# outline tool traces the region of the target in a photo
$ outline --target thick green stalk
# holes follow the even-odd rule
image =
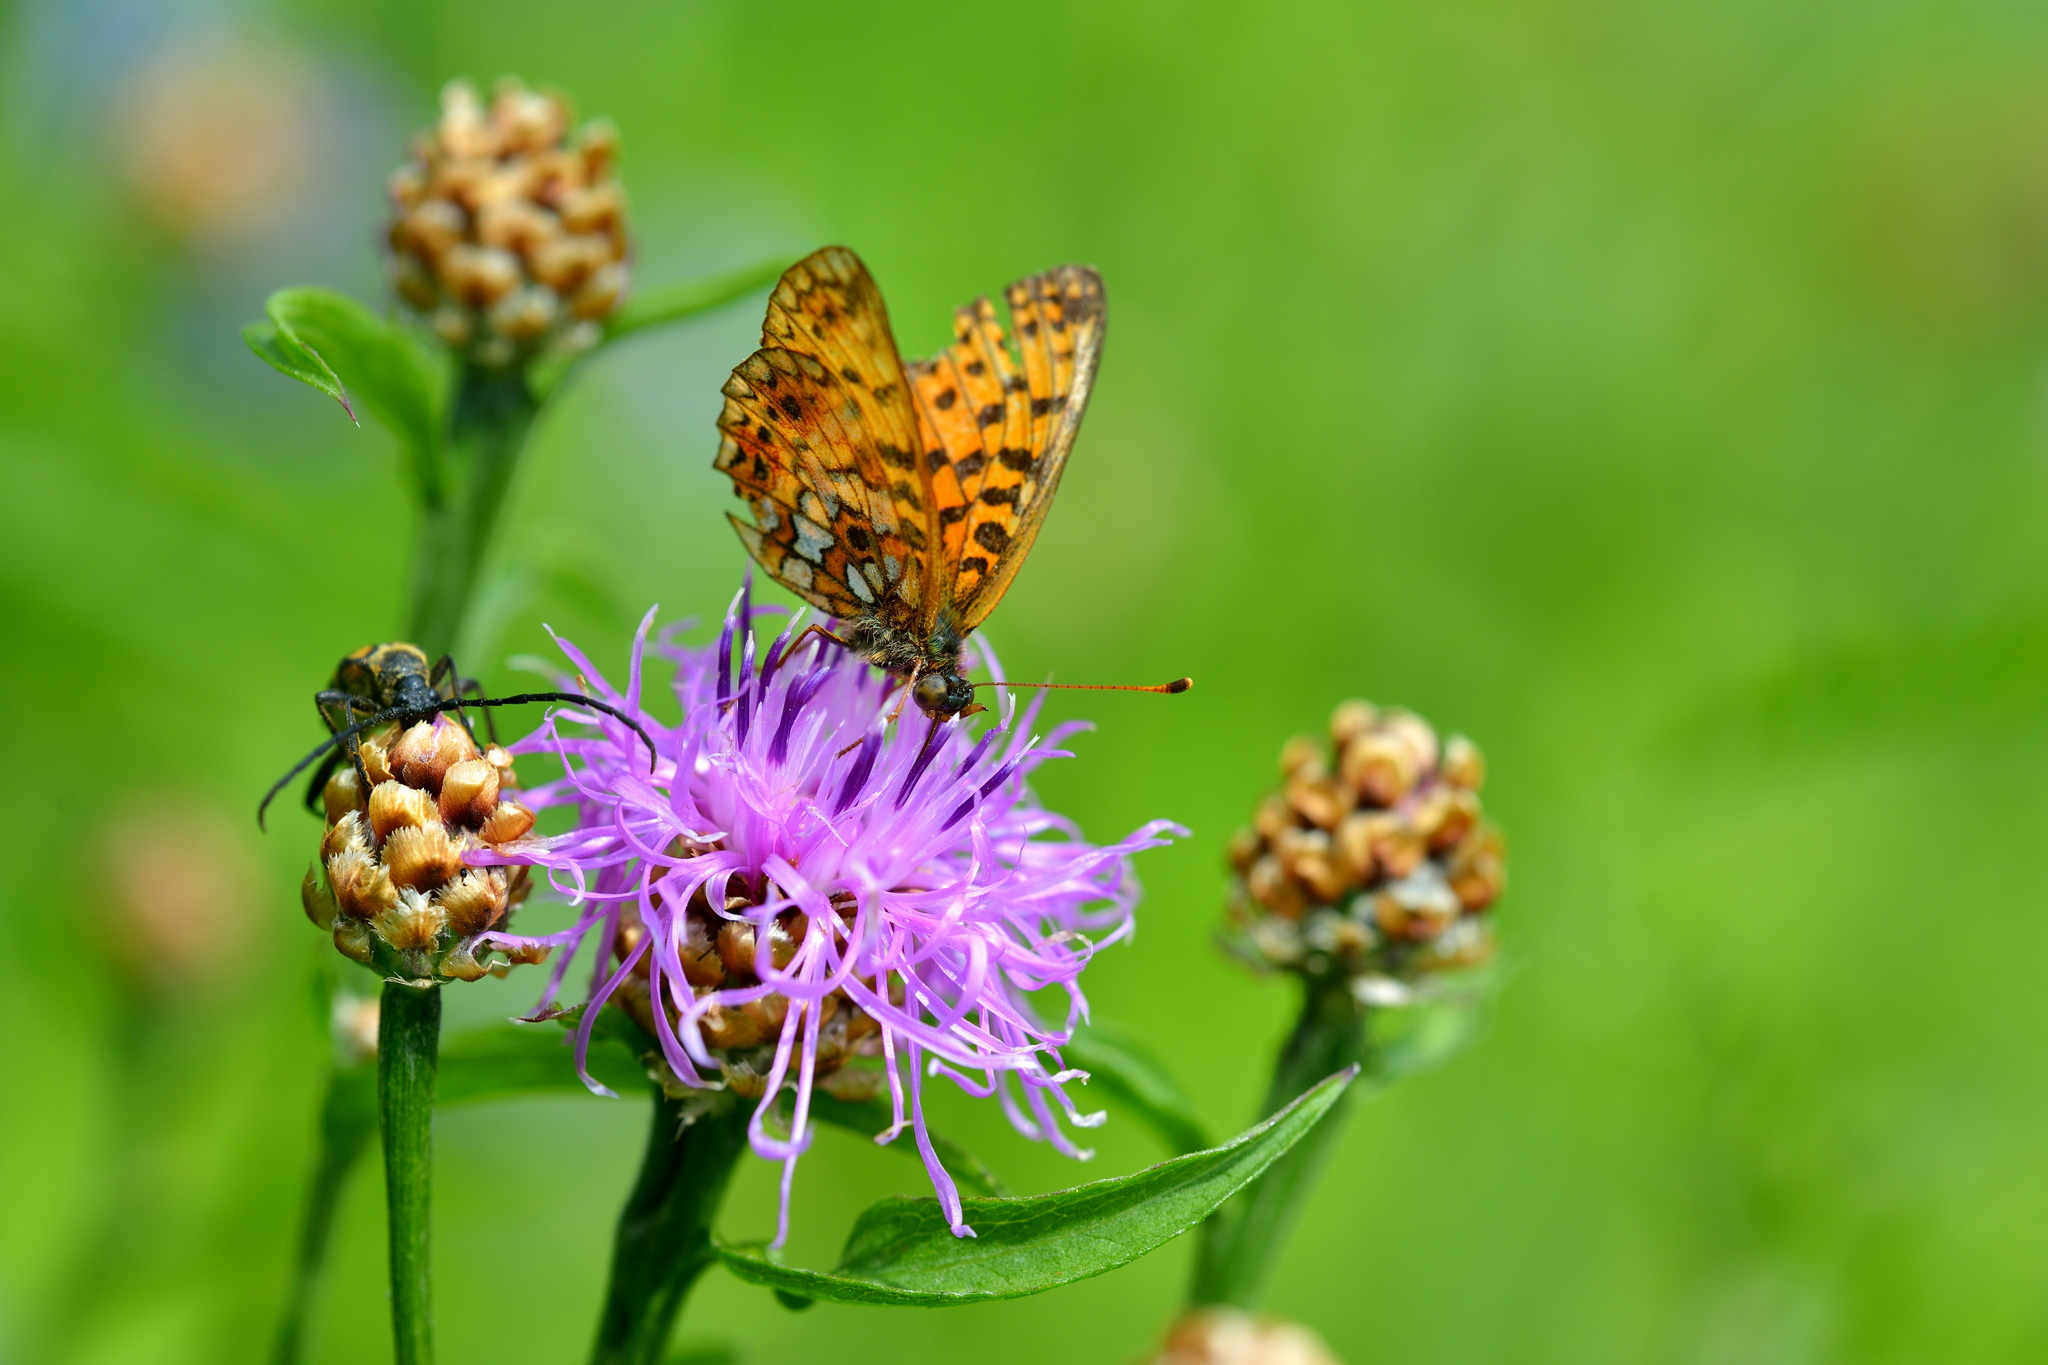
[[[538,408],[523,372],[463,366],[451,404],[448,448],[440,463],[440,477],[421,510],[408,628],[411,640],[436,657],[454,648],[507,492]]]
[[[1300,1209],[1340,1133],[1349,1091],[1332,1111],[1248,1189],[1240,1193],[1203,1224],[1188,1299],[1194,1305],[1219,1304],[1254,1309]],[[1303,1010],[1277,1058],[1261,1118],[1270,1116],[1316,1082],[1349,1065],[1366,1061],[1366,1012],[1342,979],[1304,982]]]
[[[331,1066],[320,1128],[319,1151],[302,1216],[291,1285],[272,1353],[272,1365],[296,1365],[303,1355],[307,1328],[323,1275],[340,1193],[376,1127],[376,1113],[360,1101],[365,1089],[345,1083],[350,1072]]]
[[[390,1289],[396,1364],[431,1365],[434,1356],[431,1293],[431,1239],[432,1127],[438,1065],[438,1040],[442,1005],[439,986],[418,987],[387,981],[382,994],[379,1034],[378,1095],[386,1178]]]
[[[639,1176],[618,1221],[608,1289],[591,1358],[594,1365],[660,1365],[683,1302],[697,1277],[715,1260],[709,1233],[736,1162],[746,1147],[747,1108],[733,1103],[686,1123],[683,1103],[656,1089],[648,1142]]]

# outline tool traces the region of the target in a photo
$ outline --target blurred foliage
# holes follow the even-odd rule
[[[1057,511],[991,632],[1014,672],[1084,681],[1198,677],[1190,697],[1056,703],[1102,723],[1040,785],[1097,836],[1170,814],[1196,837],[1147,859],[1143,931],[1090,972],[1095,1004],[1166,1060],[1219,1131],[1241,1126],[1292,998],[1213,952],[1223,840],[1267,782],[1274,745],[1349,693],[1405,704],[1483,744],[1513,858],[1500,924],[1515,970],[1485,1039],[1454,1065],[1363,1104],[1278,1276],[1273,1308],[1314,1323],[1349,1361],[1880,1362],[2036,1359],[2048,1350],[2048,998],[2036,985],[2048,937],[2027,852],[2048,812],[2048,552],[2048,95],[2048,13],[2012,5],[1486,0],[1465,4],[618,5],[20,0],[1,9],[0,167],[21,190],[0,222],[0,618],[7,622],[0,970],[0,1358],[207,1363],[256,1357],[279,1303],[326,1045],[303,984],[327,950],[295,907],[313,823],[255,838],[254,797],[319,731],[308,697],[342,653],[396,628],[410,528],[401,451],[251,359],[236,330],[279,285],[321,284],[377,299],[381,180],[451,74],[554,81],[621,125],[646,287],[844,240],[875,268],[907,350],[941,344],[952,305],[1063,258],[1103,269],[1114,319],[1096,401]],[[672,333],[631,339],[579,371],[536,439],[463,661],[489,683],[558,628],[616,666],[639,612],[714,613],[741,568],[710,463],[717,388],[759,323],[750,304]],[[460,1107],[441,1116],[440,1301],[449,1364],[576,1359],[590,1332],[610,1226],[638,1153],[642,1103],[567,1096]],[[1186,1269],[1187,1244],[1038,1300],[930,1314],[825,1306],[799,1316],[721,1273],[699,1289],[684,1336],[745,1341],[749,1361],[1135,1360],[1169,1314]],[[914,1164],[828,1131],[798,1177],[792,1261],[828,1265],[856,1209],[919,1184]],[[350,1191],[316,1358],[383,1358],[382,1231],[374,1176]],[[1114,1107],[1089,1171],[1004,1134],[994,1108],[948,1098],[934,1120],[1030,1192],[1154,1160],[1153,1139]],[[531,973],[451,998],[453,1026],[517,1014],[540,990]],[[725,1221],[736,1240],[770,1227],[774,1170],[746,1162]],[[133,892],[154,880],[188,909],[168,923]]]

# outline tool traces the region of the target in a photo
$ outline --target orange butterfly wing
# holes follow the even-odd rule
[[[1018,342],[1014,354],[987,298],[956,312],[954,346],[907,368],[927,462],[934,469],[933,510],[939,544],[934,563],[952,571],[944,588],[963,634],[986,619],[1013,580],[1043,523],[1080,426],[1097,369],[1106,325],[1104,293],[1099,275],[1087,267],[1068,265],[1013,283],[1005,292]]]
[[[919,617],[937,585],[928,567],[934,538],[930,471],[920,468],[918,425],[881,295],[858,257],[846,248],[828,246],[786,271],[770,299],[760,349],[737,367],[725,387],[716,465],[754,512],[754,524],[731,518],[748,550],[765,571],[812,605],[841,619],[872,615],[902,626]]]

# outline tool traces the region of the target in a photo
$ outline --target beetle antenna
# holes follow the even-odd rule
[[[584,706],[613,717],[633,730],[646,746],[650,759],[650,774],[654,771],[658,755],[654,742],[640,723],[629,715],[614,707],[583,694],[566,692],[534,692],[499,698],[477,698],[443,701],[438,709],[452,709],[458,706],[490,707],[547,702],[560,702]]]
[[[367,729],[395,716],[403,714],[402,709],[388,709],[358,721],[331,735],[299,761],[270,787],[260,802],[257,813],[259,830],[267,832],[266,815],[269,804],[294,778],[329,750]]]

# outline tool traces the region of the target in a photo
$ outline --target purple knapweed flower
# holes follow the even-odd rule
[[[793,1167],[810,1142],[812,1093],[889,1093],[895,1120],[878,1142],[910,1129],[955,1234],[969,1236],[956,1187],[935,1153],[925,1122],[924,1081],[943,1075],[976,1096],[996,1095],[1020,1132],[1084,1159],[1064,1130],[1100,1122],[1073,1105],[1059,1051],[1087,1010],[1078,979],[1097,948],[1129,936],[1138,892],[1128,858],[1183,831],[1157,820],[1109,846],[1084,842],[1071,822],[1039,805],[1024,780],[1077,725],[1032,736],[1038,704],[1009,701],[977,737],[964,719],[933,723],[913,709],[894,724],[896,686],[864,661],[816,637],[790,652],[800,612],[763,653],[749,625],[777,608],[751,608],[743,587],[714,647],[653,646],[673,663],[682,723],[667,727],[642,706],[642,670],[652,612],[639,628],[625,690],[614,690],[578,650],[562,641],[583,690],[635,716],[657,740],[653,772],[637,735],[611,719],[564,710],[513,749],[560,755],[566,776],[529,794],[534,808],[573,807],[572,830],[478,857],[540,866],[580,914],[564,933],[497,939],[503,947],[565,947],[536,1016],[551,1009],[574,947],[595,947],[590,993],[575,1035],[578,1069],[597,1091],[583,1064],[600,1007],[625,1007],[656,1040],[677,1083],[753,1099],[749,1138],[757,1155],[783,1163],[777,1245],[786,1234]],[[1062,992],[1057,1019],[1042,1019],[1033,992]]]

